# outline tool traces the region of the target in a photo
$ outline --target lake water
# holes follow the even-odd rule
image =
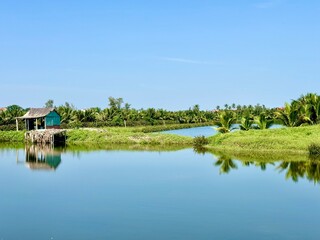
[[[162,131],[162,133],[167,133],[185,136],[195,137],[199,136],[203,136],[207,137],[212,136],[218,133],[219,132],[215,130],[216,126],[206,126],[202,127],[198,127],[181,129],[171,130],[166,131]],[[277,124],[275,124],[270,127],[270,129],[285,127],[284,126]],[[233,128],[236,128],[232,131],[236,131],[239,130],[239,124],[235,124],[234,123]]]
[[[175,151],[113,150],[79,150],[75,148],[60,149],[41,149],[36,147],[12,148],[8,146],[0,149],[0,240],[33,239],[179,239],[282,239],[319,239],[320,231],[318,221],[320,214],[319,163],[312,167],[304,161],[293,163],[279,162],[261,163],[253,161],[233,160],[225,156],[217,156],[210,153],[198,154],[192,149],[184,149]]]
[[[180,135],[185,136],[195,137],[198,136],[203,136],[208,137],[216,134],[217,132],[213,126],[205,126],[203,127],[188,128],[182,129],[172,130],[166,131],[162,131],[162,133],[167,133]]]

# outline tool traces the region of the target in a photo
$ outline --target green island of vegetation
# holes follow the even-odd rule
[[[123,104],[122,98],[109,97],[109,108],[102,109],[94,108],[78,110],[71,104],[67,103],[56,108],[61,117],[61,126],[67,130],[67,144],[93,143],[112,144],[155,145],[178,145],[202,147],[215,151],[247,154],[251,153],[270,154],[280,153],[287,154],[304,154],[308,151],[313,154],[320,155],[320,95],[309,93],[289,103],[285,103],[284,107],[274,108],[267,108],[263,105],[258,104],[254,106],[226,105],[222,109],[218,106],[213,111],[201,111],[198,104],[192,108],[182,111],[170,111],[152,108],[138,110],[131,108],[129,103]],[[0,111],[0,142],[24,142],[24,128],[14,132],[15,127],[14,123],[16,118],[24,114],[29,109],[24,109],[16,105],[11,105],[4,110]],[[219,134],[208,138],[195,138],[159,133],[159,131],[183,128],[197,127],[198,126],[215,126]],[[283,125],[283,128],[269,129],[273,124]],[[53,107],[53,101],[49,100],[44,107]],[[236,125],[239,131],[232,131]]]
[[[297,154],[304,154],[308,151],[308,147],[312,144],[320,144],[320,128],[319,124],[314,126],[306,126],[291,128],[267,129],[259,131],[254,130],[244,131],[237,131],[227,134],[220,134],[210,137],[209,138],[209,143],[206,147],[214,150],[232,153],[230,152],[254,152],[264,154],[276,153]]]

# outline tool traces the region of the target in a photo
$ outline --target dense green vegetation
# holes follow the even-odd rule
[[[313,93],[308,93],[310,94],[303,95],[296,100],[294,100],[290,103],[285,103],[285,106],[283,108],[271,109],[263,109],[259,112],[246,109],[235,109],[237,110],[228,109],[221,111],[217,112],[216,125],[218,125],[217,130],[222,133],[227,133],[231,131],[234,123],[240,123],[239,129],[247,131],[251,129],[267,129],[274,124],[281,124],[288,127],[294,127],[319,124],[320,120],[320,96]]]
[[[210,142],[209,147],[216,149],[227,151],[245,151],[252,152],[261,151],[274,153],[278,151],[290,153],[304,152],[309,151],[310,155],[316,155],[318,150],[315,146],[320,145],[320,97],[316,94],[308,94],[302,96],[296,100],[294,100],[290,103],[285,103],[285,108],[279,108],[275,111],[271,112],[264,111],[255,116],[248,112],[239,117],[236,113],[227,110],[219,112],[220,121],[217,130],[223,133],[229,134],[220,134],[210,138]],[[237,121],[240,122],[240,129],[245,131],[229,133],[233,127],[232,123]],[[267,130],[273,123],[280,123],[288,128]],[[255,131],[256,128],[265,131]]]
[[[206,111],[200,109],[199,105],[195,105],[187,110],[175,111],[170,111],[162,109],[156,109],[152,108],[144,109],[137,109],[131,108],[130,104],[124,103],[122,98],[117,98],[109,97],[108,108],[102,109],[95,107],[79,110],[73,105],[67,102],[63,105],[59,106],[54,106],[53,100],[48,100],[44,107],[55,107],[61,118],[62,128],[100,127],[115,126],[165,126],[175,124],[196,124],[213,125],[219,118],[219,112],[227,111],[231,111],[238,116],[238,118],[244,114],[256,115],[265,112],[271,113],[275,111],[275,109],[267,109],[265,106],[257,104],[256,106],[242,106],[233,104],[230,106],[226,104],[224,109],[217,105],[216,110]],[[0,130],[15,130],[15,118],[23,115],[29,110],[16,105],[6,106],[6,110],[0,110]],[[19,127],[24,127],[23,123],[19,124]]]
[[[215,111],[201,111],[198,105],[184,111],[168,111],[161,109],[132,109],[128,103],[124,104],[122,98],[109,97],[109,107],[104,109],[94,108],[83,110],[78,110],[71,104],[67,103],[56,108],[62,118],[62,127],[71,128],[68,132],[68,143],[86,142],[136,144],[192,144],[192,138],[154,133],[165,130],[207,125],[216,125],[219,132],[223,133],[210,138],[208,147],[217,150],[230,151],[253,152],[257,151],[270,152],[304,153],[309,150],[310,154],[319,151],[314,147],[320,144],[320,95],[309,93],[289,103],[285,103],[284,108],[268,109],[264,105],[248,106],[225,105],[223,110],[218,105]],[[5,110],[0,111],[0,127],[4,130],[14,125],[15,117],[23,115],[28,110],[16,105],[11,105]],[[4,142],[23,141],[23,132],[2,131],[0,135],[0,141]],[[274,123],[282,124],[288,128],[267,130]],[[193,142],[197,145],[204,145],[205,141],[199,138]],[[241,131],[231,132],[237,122]],[[46,103],[46,107],[52,107],[54,101],[50,100]]]
[[[313,143],[320,144],[320,125],[316,125],[312,126],[304,126],[293,128],[269,129],[258,131],[254,130],[244,131],[239,131],[233,132],[229,134],[219,134],[215,136],[209,138],[209,147],[217,150],[221,150],[230,152],[239,151],[247,151],[251,152],[260,151],[274,153],[279,151],[283,152],[292,153],[306,153],[309,145]]]
[[[268,129],[272,124],[277,123],[290,127],[295,127],[305,125],[312,125],[320,123],[320,96],[313,93],[309,93],[289,103],[285,103],[284,107],[276,108],[267,108],[263,105],[258,104],[255,106],[250,105],[244,106],[232,104],[230,106],[226,104],[223,109],[217,105],[216,110],[208,111],[200,110],[199,105],[195,105],[187,110],[175,111],[169,111],[162,109],[157,109],[151,108],[138,110],[130,107],[130,104],[124,103],[122,98],[117,98],[109,97],[108,108],[102,109],[95,107],[87,109],[78,110],[72,104],[66,103],[63,105],[55,107],[61,117],[62,128],[98,127],[115,126],[164,126],[172,124],[196,124],[217,125],[220,132],[227,133],[232,129],[234,123],[240,123],[240,130],[259,129]],[[10,105],[4,110],[0,110],[0,130],[15,130],[15,118],[21,116],[28,110],[16,105]],[[48,100],[44,107],[54,107],[53,100]],[[24,123],[19,125],[23,127]]]

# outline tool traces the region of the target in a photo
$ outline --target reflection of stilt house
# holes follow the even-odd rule
[[[16,118],[17,129],[18,131],[18,119],[24,119],[25,121],[27,131],[25,136],[26,140],[35,143],[46,143],[65,142],[65,130],[60,130],[60,116],[54,108],[31,108],[24,116]]]
[[[46,147],[42,146],[41,148],[38,146],[33,145],[31,146],[26,148],[26,163],[29,168],[35,170],[54,170],[57,168],[61,161],[61,152],[54,150],[54,149],[47,146]]]

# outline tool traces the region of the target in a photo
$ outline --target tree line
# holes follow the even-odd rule
[[[181,124],[200,124],[214,125],[218,126],[218,130],[223,133],[230,132],[237,123],[241,130],[258,129],[266,129],[276,123],[291,127],[295,127],[303,125],[318,124],[320,121],[320,96],[314,93],[309,93],[289,103],[285,103],[284,107],[276,108],[268,108],[264,105],[246,105],[226,104],[222,107],[218,106],[213,110],[200,110],[200,106],[197,104],[187,110],[173,111],[162,109],[149,108],[145,109],[133,109],[129,103],[124,103],[123,98],[108,97],[108,107],[103,109],[96,107],[81,110],[77,109],[74,105],[67,102],[64,105],[54,106],[54,100],[48,100],[43,107],[54,107],[61,117],[61,124],[63,128],[94,127],[117,126],[147,126],[158,125]],[[15,129],[15,118],[22,116],[30,109],[15,105],[10,105],[5,108],[0,110],[0,130],[11,130]]]

